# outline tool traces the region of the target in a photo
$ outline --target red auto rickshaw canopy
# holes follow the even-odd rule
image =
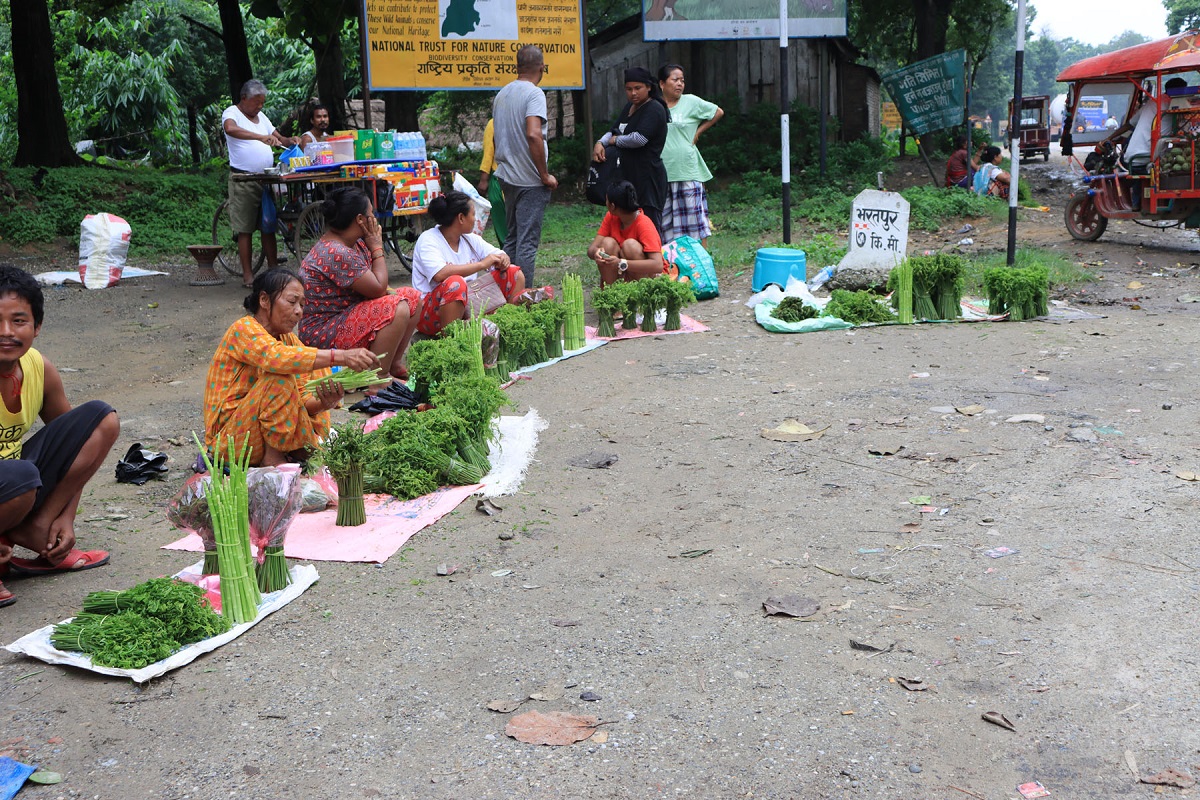
[[[1070,82],[1092,79],[1130,77],[1136,79],[1164,71],[1180,71],[1200,68],[1200,33],[1194,30],[1188,32],[1086,59],[1071,65],[1056,77],[1058,82]]]

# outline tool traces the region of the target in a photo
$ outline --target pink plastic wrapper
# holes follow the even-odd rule
[[[260,564],[264,558],[264,552],[267,547],[282,547],[288,529],[302,507],[301,478],[299,466],[290,464],[277,467],[251,468],[247,474],[247,485],[249,497],[249,525],[251,542],[258,550],[257,559]]]

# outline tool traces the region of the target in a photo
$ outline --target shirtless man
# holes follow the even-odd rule
[[[319,104],[313,107],[311,113],[311,128],[300,136],[300,145],[302,149],[313,143],[325,140],[330,122],[329,112],[326,106]]]
[[[0,577],[31,576],[85,570],[108,563],[109,553],[75,550],[74,522],[84,486],[97,471],[117,440],[120,426],[113,408],[95,399],[72,409],[57,369],[32,346],[42,325],[44,306],[42,290],[34,278],[19,268],[0,264],[0,512]],[[17,598],[0,583],[0,607],[12,604]],[[34,552],[35,558],[13,558],[14,544]],[[21,442],[38,416],[46,424],[25,442]]]

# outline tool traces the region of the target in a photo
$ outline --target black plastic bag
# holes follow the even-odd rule
[[[418,396],[401,381],[396,380],[372,396],[368,396],[352,405],[348,410],[362,412],[372,416],[385,411],[414,409],[419,403]]]
[[[142,485],[152,478],[162,478],[170,469],[165,465],[169,457],[164,453],[151,451],[143,449],[141,443],[135,443],[129,449],[123,458],[117,463],[115,472],[117,482]]]

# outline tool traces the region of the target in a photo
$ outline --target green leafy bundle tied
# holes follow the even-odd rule
[[[448,410],[462,419],[466,434],[486,455],[488,443],[494,439],[494,419],[501,409],[512,404],[511,400],[499,387],[495,380],[488,378],[461,378],[439,386],[432,399],[438,410]]]
[[[1049,281],[1047,268],[1041,266],[1031,266],[1023,268],[1005,267],[994,267],[984,271],[983,281],[989,304],[989,312],[993,314],[1008,314],[1010,320],[1017,321],[1043,316],[1049,313]]]
[[[638,285],[641,281],[635,281],[631,282],[625,282],[625,307],[623,316],[622,327],[623,330],[629,330],[636,329],[638,325],[637,319],[641,302],[641,293]]]
[[[326,438],[321,449],[321,457],[338,485],[338,509],[335,526],[357,526],[365,524],[364,485],[363,479],[364,467],[370,457],[372,445],[361,424],[351,421],[334,428]]]
[[[372,448],[366,472],[371,478],[368,483],[372,491],[384,491],[402,500],[413,499],[437,490],[442,484],[442,470],[430,463],[456,456],[460,439],[466,432],[465,421],[450,409],[440,407],[424,412],[401,412],[381,425],[370,437]]]
[[[657,328],[656,316],[658,308],[664,308],[666,304],[666,294],[661,277],[644,278],[632,283],[631,293],[637,297],[637,307],[642,317],[640,328],[643,332],[655,332]]]
[[[800,297],[788,296],[782,299],[772,312],[772,316],[783,322],[793,323],[817,317],[819,313],[815,308],[804,303]]]
[[[912,256],[907,259],[911,268],[912,298],[912,309],[914,318],[920,320],[932,320],[938,318],[938,311],[933,299],[937,277],[936,265],[927,257]],[[899,297],[896,291],[900,277],[894,268],[889,275],[886,287],[892,294],[892,306],[898,308]]]
[[[324,382],[329,381],[341,385],[344,391],[349,392],[357,391],[364,388],[390,383],[391,377],[381,372],[381,368],[377,367],[369,370],[358,371],[342,369],[326,377],[308,381],[304,387],[305,391],[312,393]]]
[[[615,313],[624,311],[627,306],[629,288],[632,284],[622,281],[617,281],[607,286],[594,290],[591,295],[591,303],[597,315],[597,336],[605,338],[611,338],[616,336],[615,320]]]
[[[930,255],[910,256],[906,261],[907,267],[911,269],[913,312],[914,318],[926,320],[949,320],[961,317],[961,302],[967,261],[957,254],[938,253]],[[892,303],[894,308],[900,309],[899,281],[904,273],[900,266],[890,273],[887,285],[888,290],[893,292]]]
[[[527,306],[527,312],[542,331],[545,338],[545,354],[547,358],[560,358],[563,354],[564,325],[570,312],[564,303],[551,300],[546,300]]]
[[[499,362],[506,362],[508,371],[513,371],[545,360],[545,335],[541,328],[537,326],[529,313],[522,307],[510,304],[501,307],[488,317],[499,327]]]
[[[124,591],[98,591],[88,594],[83,603],[83,613],[105,616],[129,612],[137,613],[145,617],[157,619],[167,626],[170,636],[181,645],[187,645],[226,632],[231,626],[229,620],[216,613],[205,599],[205,591],[196,585],[171,578],[156,578]]]
[[[145,616],[131,610],[111,616],[102,616],[81,614],[69,622],[56,625],[50,637],[51,644],[59,650],[81,652],[89,655],[93,664],[122,669],[139,669],[167,658],[182,646],[173,638],[167,625],[158,618]]]
[[[458,320],[445,328],[444,337],[460,341],[465,345],[465,349],[474,354],[467,374],[481,378],[485,373],[483,354],[483,325],[481,319],[477,318],[469,320]]]
[[[407,355],[407,366],[420,387],[417,393],[423,396],[428,393],[429,388],[454,377],[472,373],[476,367],[477,360],[481,363],[481,351],[471,345],[465,338],[451,337],[443,337],[415,342],[410,346]]]
[[[563,276],[562,283],[562,294],[563,302],[568,312],[564,325],[564,351],[576,350],[584,347],[586,343],[586,334],[584,318],[585,313],[584,298],[581,279],[578,275],[569,273]]]
[[[225,446],[218,442],[212,458],[193,434],[211,478],[207,494],[217,548],[222,614],[236,624],[250,622],[257,617],[261,594],[253,577],[254,572],[249,537],[249,510],[247,473],[250,456],[249,435],[244,439],[240,450],[235,450],[234,438],[230,436]]]
[[[824,312],[825,316],[835,317],[855,325],[867,323],[882,323],[895,321],[896,317],[885,303],[880,302],[881,298],[872,292],[865,290],[856,291],[834,290]]]
[[[903,324],[910,324],[914,323],[913,304],[913,268],[911,260],[905,258],[889,275],[888,285],[892,290],[892,306],[897,309],[899,321]],[[892,276],[896,276],[894,282]]]
[[[697,301],[690,281],[679,281],[665,275],[654,279],[661,283],[660,290],[666,312],[666,318],[664,324],[664,331],[680,330],[682,326],[681,317],[681,309]]]

